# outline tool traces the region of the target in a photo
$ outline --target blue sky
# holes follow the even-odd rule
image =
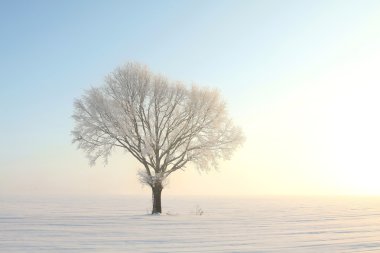
[[[311,89],[317,89],[316,94],[330,93],[330,88],[320,83],[325,78],[338,75],[346,69],[356,69],[378,61],[380,31],[380,1],[101,1],[1,1],[0,6],[0,106],[2,113],[0,128],[0,192],[26,192],[40,185],[37,191],[63,191],[96,192],[115,184],[112,178],[102,188],[92,184],[85,189],[80,187],[86,180],[104,177],[102,166],[89,170],[83,154],[71,145],[70,131],[73,125],[71,118],[73,99],[80,96],[88,87],[101,85],[103,77],[117,66],[129,61],[136,61],[147,64],[154,71],[162,73],[171,78],[219,88],[227,100],[232,115],[243,127],[248,137],[245,150],[240,157],[261,149],[268,141],[259,139],[260,124],[266,120],[275,124],[279,122],[277,117],[298,109],[285,107],[288,111],[267,112],[268,108],[304,89],[298,97],[307,97]],[[258,168],[257,173],[242,171],[235,172],[235,181],[249,177],[258,178],[263,175],[259,168],[270,161],[261,160],[256,164],[247,163],[242,157],[225,166]],[[308,114],[311,121],[327,111],[323,106],[324,102],[317,99],[304,108],[319,108]],[[135,183],[135,172],[121,174],[119,170],[115,175],[129,177],[134,186],[130,188],[132,192],[138,192]],[[269,170],[272,175],[294,165],[292,161],[281,166],[275,165]],[[238,193],[273,192],[249,187],[248,181],[246,188],[239,189]],[[275,128],[266,132],[262,136],[273,136],[279,132],[288,137],[290,132]],[[372,81],[378,81],[375,71],[367,70],[357,75],[373,76]],[[284,153],[274,147],[269,147],[267,155],[273,152],[280,156]],[[361,98],[364,102],[368,94],[377,92],[373,85]],[[40,177],[34,184],[22,185],[31,177]],[[63,178],[62,188],[53,187],[59,177]],[[120,186],[115,192],[128,192],[129,188]],[[172,190],[181,189],[179,185],[173,184]],[[324,184],[316,183],[315,188],[323,188]],[[206,177],[205,184],[209,184],[212,177]],[[76,173],[83,173],[75,182]],[[310,133],[309,125],[302,129]],[[329,144],[321,143],[318,150]],[[330,163],[329,159],[321,158],[326,163]],[[261,118],[265,111],[269,116]],[[190,177],[196,179],[199,175],[195,174]],[[332,95],[330,102],[337,99]],[[64,176],[61,169],[67,169]],[[269,181],[271,176],[264,173]],[[298,191],[302,186],[289,193]],[[290,181],[283,186],[291,185]],[[329,125],[328,119],[324,125]],[[67,162],[66,167],[61,164]]]

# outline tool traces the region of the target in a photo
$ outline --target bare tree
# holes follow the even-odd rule
[[[124,149],[134,156],[144,167],[138,174],[141,182],[150,186],[152,190],[153,206],[152,213],[161,213],[161,194],[165,181],[171,173],[184,168],[191,163],[201,170],[207,170],[217,167],[219,158],[228,159],[237,146],[243,143],[242,131],[232,123],[227,114],[225,103],[217,90],[199,87],[195,85],[188,87],[182,83],[169,80],[163,76],[151,72],[146,66],[135,63],[129,63],[117,69],[106,77],[104,86],[87,90],[81,99],[76,99],[74,103],[75,107],[73,117],[76,123],[73,132],[73,142],[86,152],[91,164],[95,163],[98,158],[103,158],[105,162],[115,147]]]

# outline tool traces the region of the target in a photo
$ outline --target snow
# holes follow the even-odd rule
[[[163,215],[150,215],[150,196],[133,197],[129,196],[77,197],[0,197],[0,252],[181,252],[277,252],[286,253],[329,252],[380,252],[380,200],[375,198],[274,198],[170,197],[163,195]],[[197,215],[198,208],[205,212],[201,215]]]

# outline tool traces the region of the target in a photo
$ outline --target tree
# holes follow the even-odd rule
[[[138,173],[141,182],[150,186],[152,190],[153,205],[152,214],[161,213],[161,193],[165,185],[165,179],[174,172],[192,164],[200,170],[207,170],[217,167],[219,158],[229,159],[232,153],[243,141],[242,131],[228,117],[225,103],[216,89],[202,88],[195,85],[189,87],[178,81],[171,81],[163,76],[151,72],[146,66],[135,63],[129,63],[119,68],[106,77],[104,85],[98,88],[92,88],[86,91],[82,98],[75,100],[73,117],[75,121],[75,127],[73,131],[73,143],[77,143],[78,147],[86,152],[91,164],[95,164],[97,158],[103,158],[105,162],[115,148],[120,148],[126,150],[142,164],[143,168]]]

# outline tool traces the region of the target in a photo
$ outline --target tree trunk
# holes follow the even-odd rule
[[[159,214],[162,212],[161,203],[161,193],[163,188],[161,182],[157,183],[152,187],[152,197],[153,205],[152,214]]]

